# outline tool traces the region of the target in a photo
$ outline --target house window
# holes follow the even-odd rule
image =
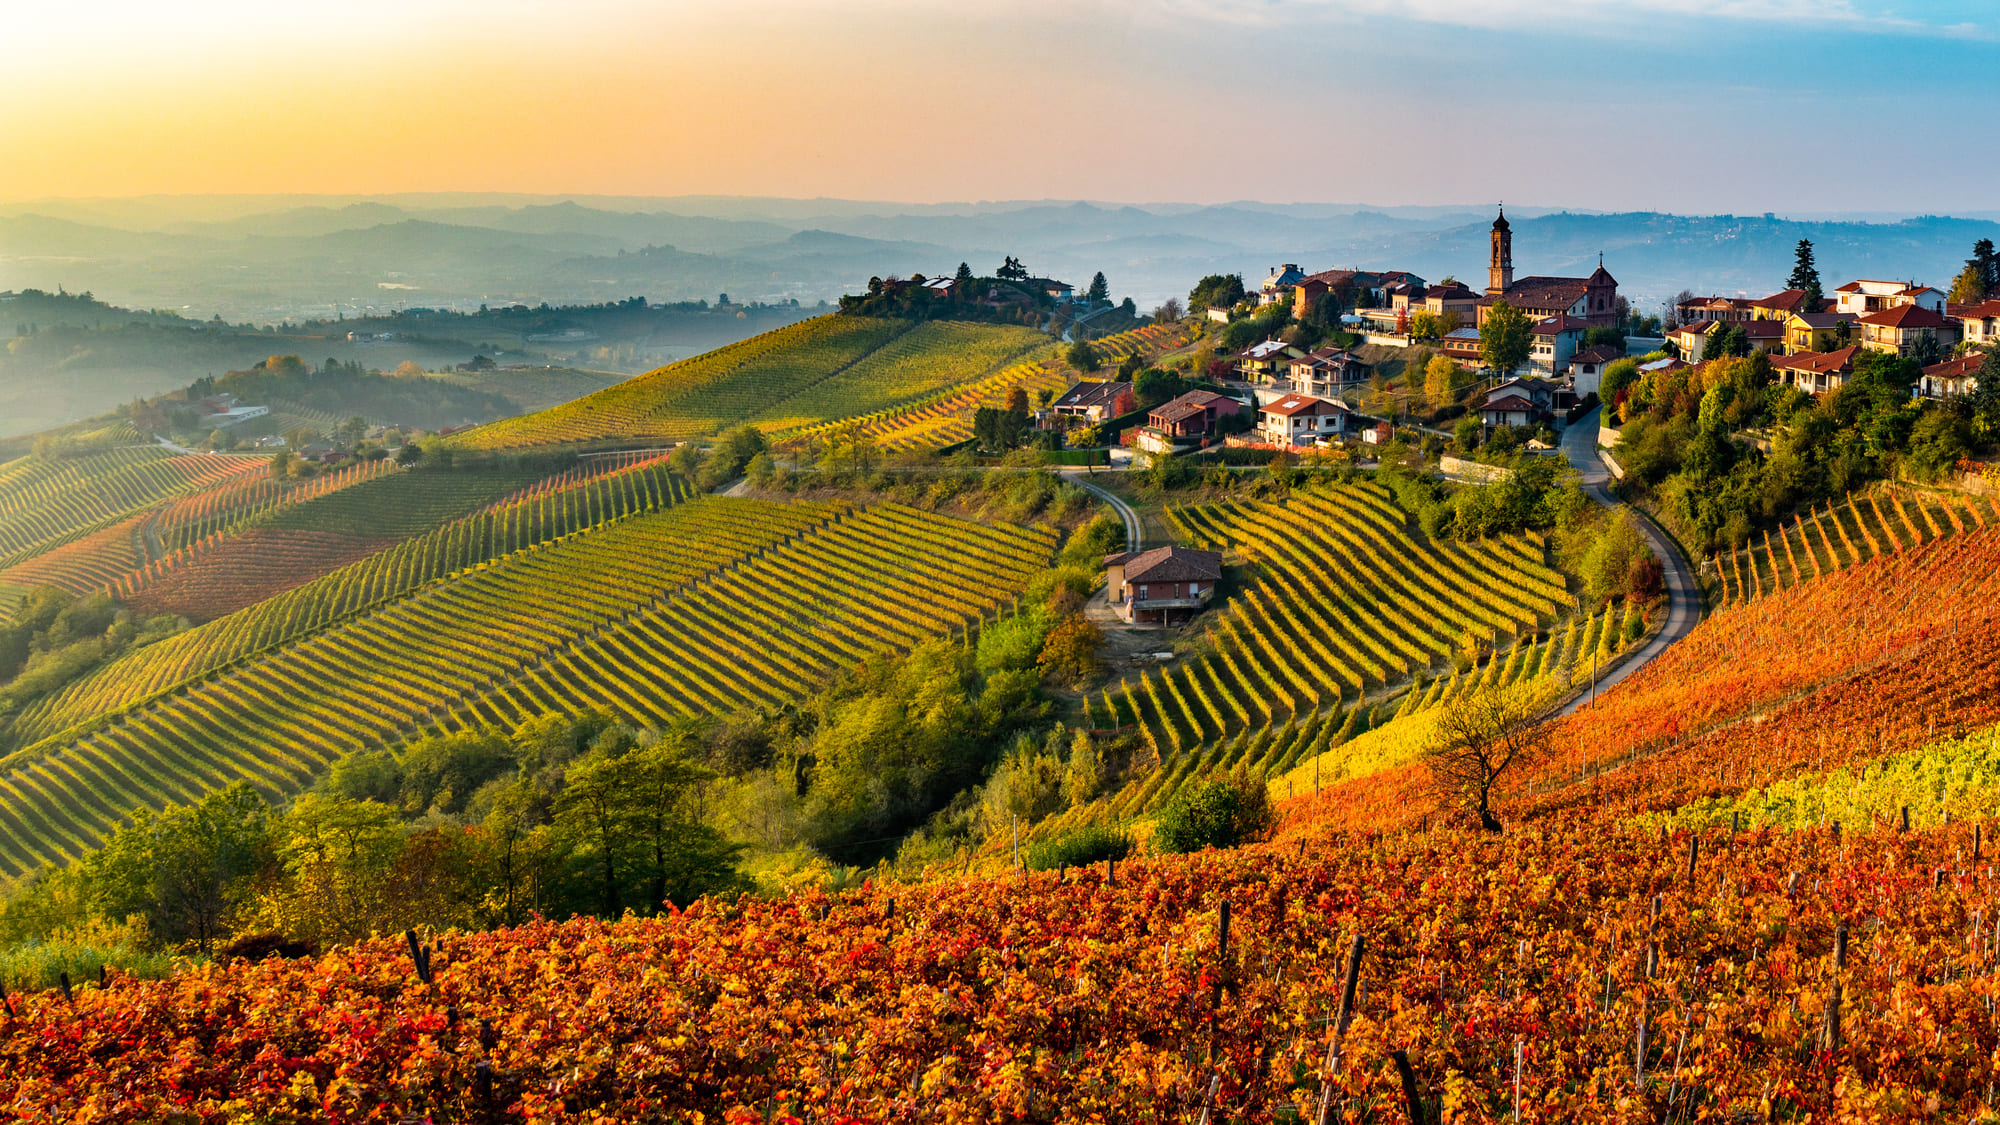
[[[1139,598],[1143,600],[1147,598],[1148,587],[1142,584],[1139,588]]]

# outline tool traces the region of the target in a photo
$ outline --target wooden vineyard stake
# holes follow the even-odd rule
[[[1517,1036],[1513,1045],[1512,1115],[1513,1122],[1519,1123],[1521,1115],[1521,1088],[1523,1049],[1523,1040]]]
[[[1699,837],[1691,835],[1689,840],[1687,870],[1687,878],[1689,882],[1693,881],[1696,875],[1699,851]]]
[[[1323,1082],[1319,1106],[1315,1120],[1316,1125],[1327,1125],[1331,1111],[1333,1094],[1332,1075],[1338,1068],[1341,1057],[1342,1039],[1353,1014],[1360,965],[1365,949],[1364,937],[1358,932],[1352,940],[1344,972],[1343,985],[1325,1065],[1329,1077]]]
[[[1411,1122],[1415,1125],[1421,1125],[1423,1119],[1421,1098],[1418,1085],[1406,1051],[1401,1049],[1390,1052],[1390,1057],[1398,1073]]]
[[[1107,887],[1112,887],[1116,885],[1115,874],[1115,867],[1116,861],[1115,857],[1107,857],[1105,882]]]
[[[1217,927],[1218,949],[1217,955],[1218,961],[1226,964],[1228,957],[1228,950],[1230,926],[1230,903],[1225,900],[1219,904]]]
[[[1846,921],[1842,920],[1836,927],[1834,953],[1834,979],[1827,1004],[1823,1046],[1829,1053],[1838,1051],[1841,1044],[1841,1010],[1843,989],[1841,975],[1846,963],[1848,947],[1848,929]]]

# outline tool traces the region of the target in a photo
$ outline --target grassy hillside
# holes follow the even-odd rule
[[[942,322],[921,323],[861,317],[825,316],[784,328],[663,368],[553,409],[479,428],[456,440],[470,449],[503,450],[553,444],[672,442],[705,435],[747,422],[776,430],[879,410],[897,401],[974,380],[1049,346],[1046,338],[1028,329]]]

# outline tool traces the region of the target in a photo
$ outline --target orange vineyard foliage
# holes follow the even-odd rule
[[[1060,875],[961,878],[778,900],[703,901],[683,914],[610,923],[582,920],[435,938],[428,986],[402,941],[380,939],[311,961],[205,966],[172,979],[15,997],[0,1047],[0,1103],[33,1120],[348,1121],[1197,1121],[1311,1120],[1323,1095],[1335,1121],[1408,1121],[1391,1051],[1406,1051],[1426,1110],[1463,1123],[1508,1120],[1519,1041],[1521,1121],[1593,1121],[1964,1118],[1986,1107],[1998,1049],[1991,865],[1969,861],[1970,825],[1907,832],[1662,835],[1622,827],[1338,838],[1122,865]],[[1348,949],[1356,934],[1365,940],[1351,1019],[1332,1050]],[[1851,951],[1838,970],[1828,956],[1843,923]],[[1841,990],[1838,1040],[1827,1034],[1835,986]]]

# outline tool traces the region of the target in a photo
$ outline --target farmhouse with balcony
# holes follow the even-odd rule
[[[1537,378],[1518,378],[1505,381],[1491,389],[1478,409],[1481,421],[1486,427],[1531,425],[1548,418],[1562,405],[1558,400],[1563,390],[1553,382]]]
[[[1135,442],[1146,452],[1169,454],[1183,449],[1204,446],[1215,432],[1220,418],[1241,413],[1243,404],[1233,397],[1206,391],[1190,391],[1149,411],[1147,424],[1136,432]]]
[[[1279,445],[1308,445],[1345,434],[1354,424],[1356,415],[1342,402],[1293,393],[1259,407],[1257,433],[1260,440]]]
[[[1818,394],[1838,389],[1852,373],[1854,357],[1860,348],[1851,345],[1831,352],[1802,352],[1772,358],[1771,363],[1775,378],[1809,393]]]
[[[1220,553],[1169,546],[1138,552],[1124,552],[1106,556],[1107,592],[1111,604],[1127,622],[1167,625],[1186,621],[1208,605],[1223,574]]]
[[[1538,320],[1565,315],[1582,319],[1587,327],[1614,327],[1618,318],[1616,281],[1605,269],[1601,261],[1590,277],[1532,276],[1516,280],[1513,275],[1511,228],[1502,212],[1490,230],[1489,283],[1485,294],[1478,302],[1479,324],[1483,323],[1493,306],[1502,301]]]

